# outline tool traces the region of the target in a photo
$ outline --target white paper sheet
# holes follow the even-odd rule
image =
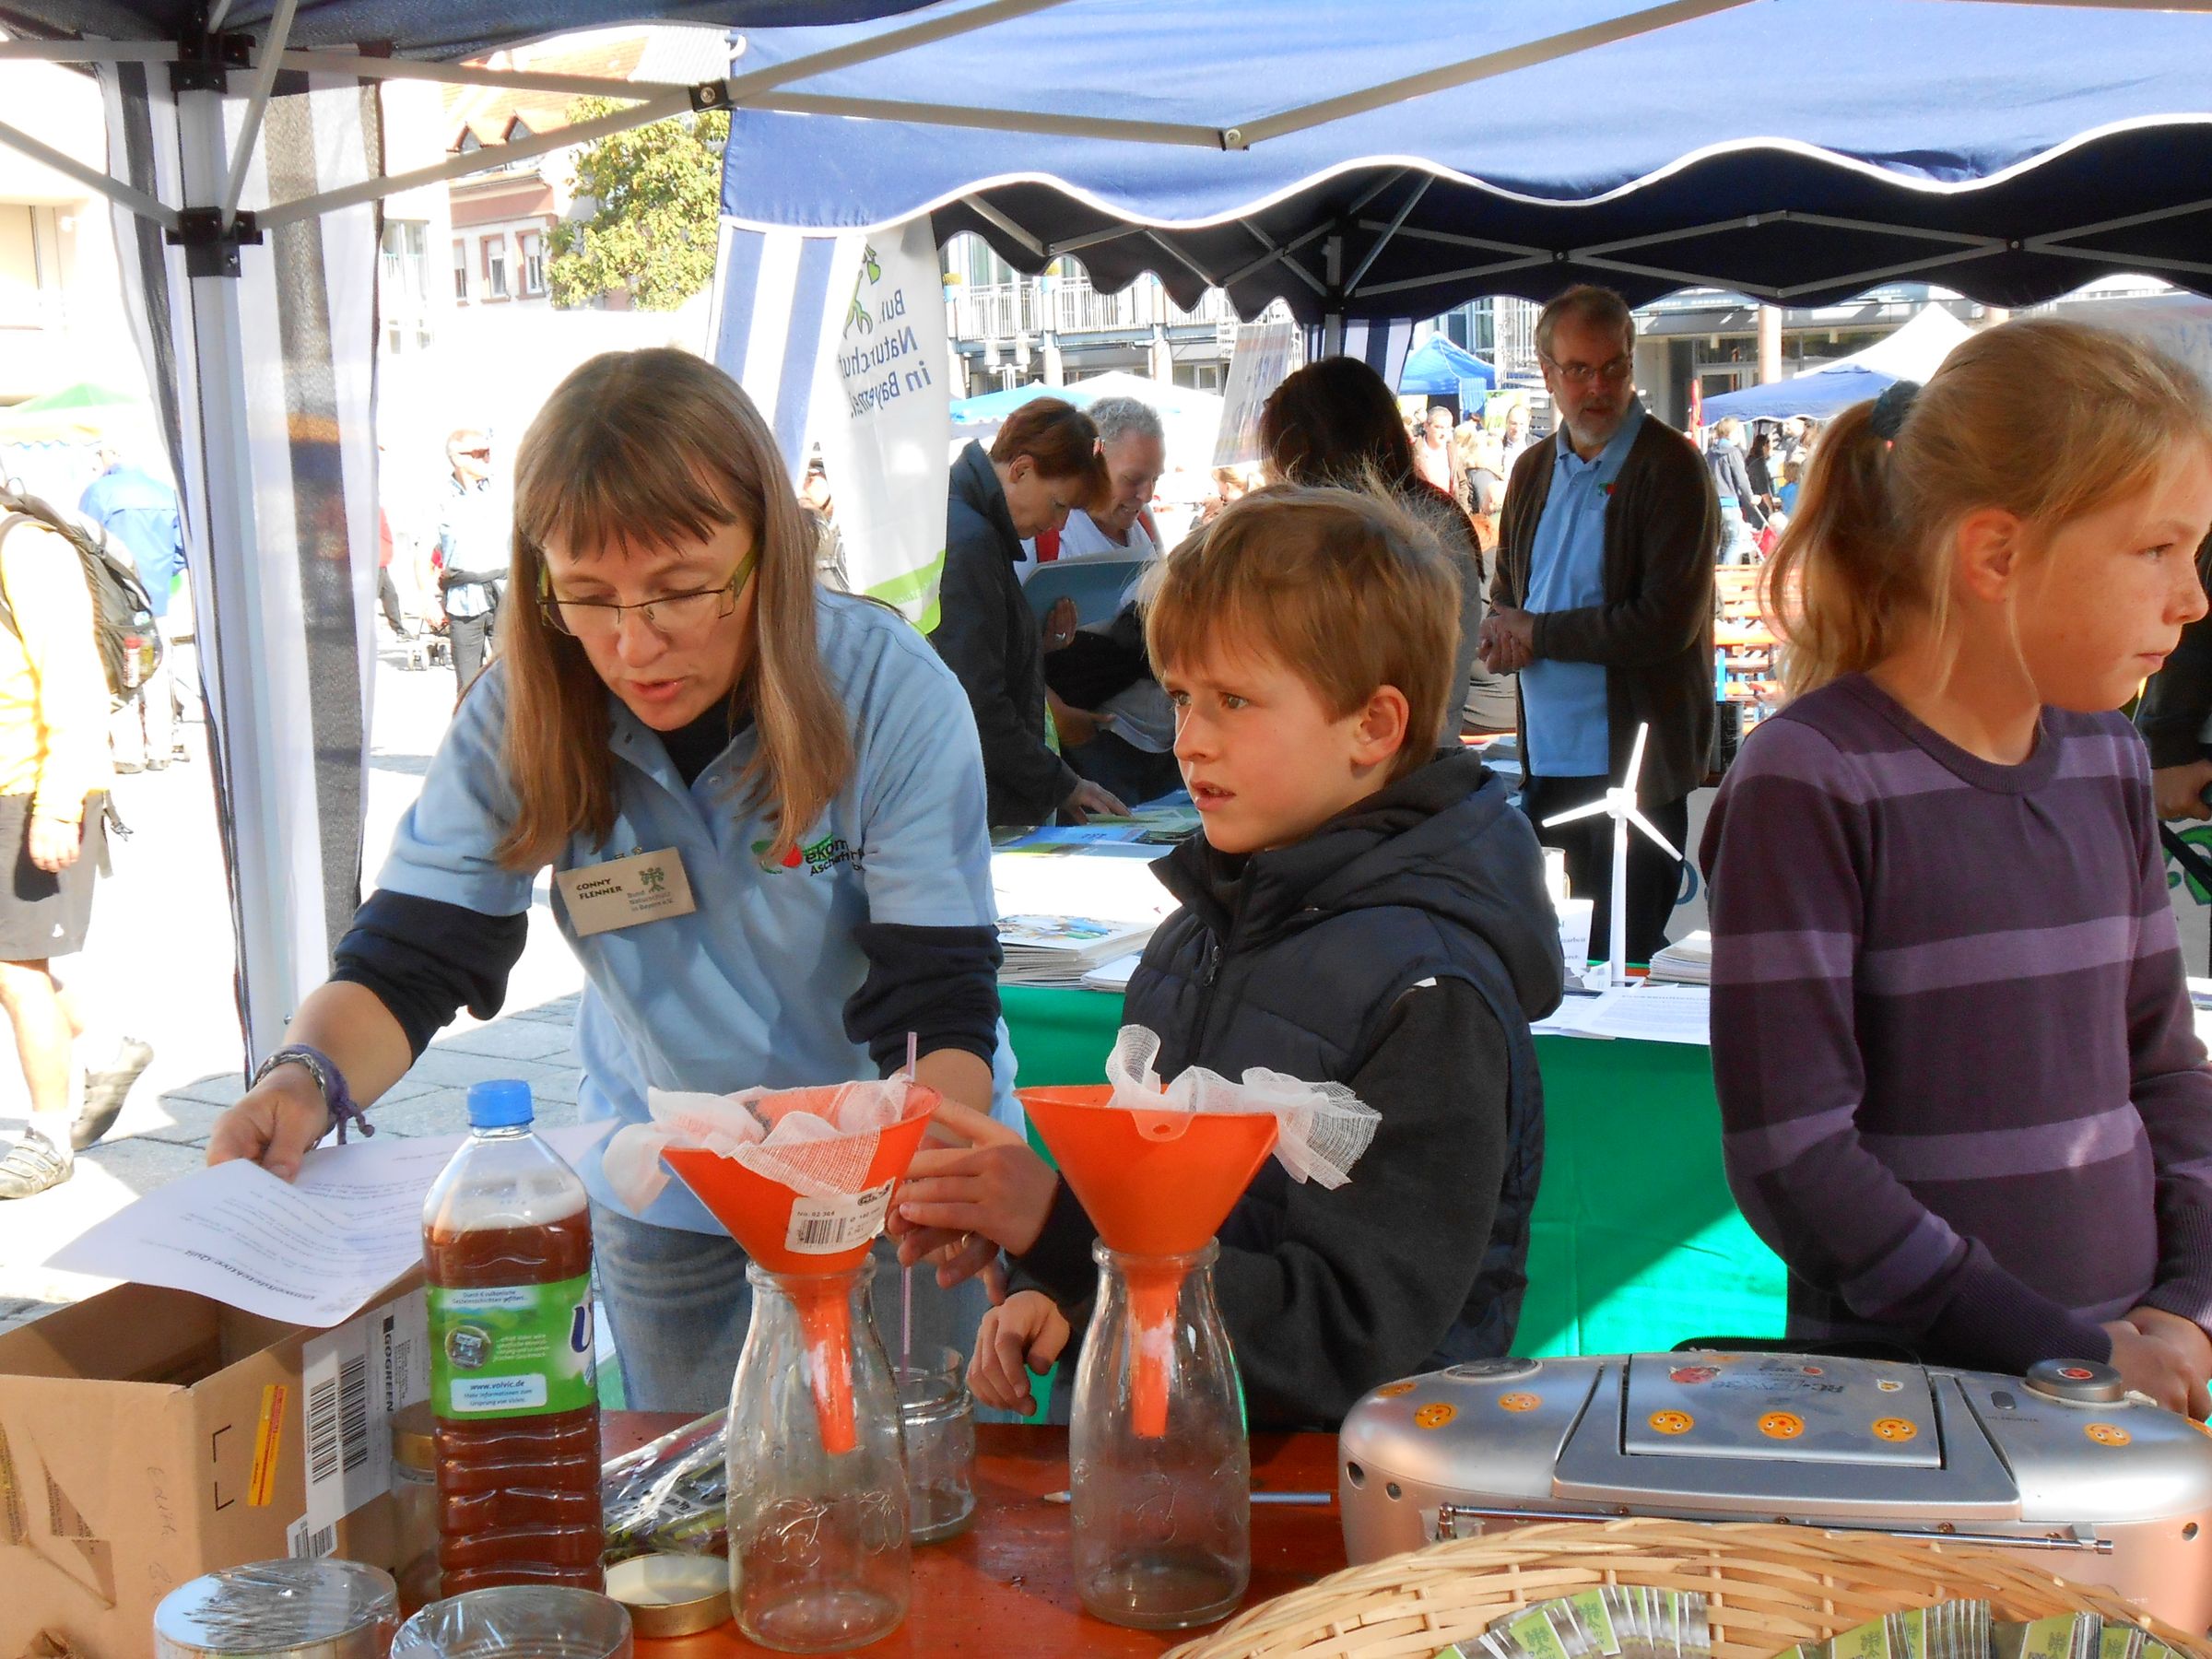
[[[1593,996],[1567,996],[1553,1016],[1531,1028],[1539,1034],[1671,1042],[1704,1046],[1710,1043],[1711,993],[1708,987],[1640,982]]]
[[[428,1192],[464,1136],[410,1139],[386,1135],[349,1145],[310,1151],[295,1183],[287,1183],[255,1165],[235,1160],[167,1182],[56,1251],[48,1265],[66,1271],[187,1290],[252,1312],[306,1326],[329,1327],[348,1319],[421,1255],[421,1210]],[[563,1157],[573,1161],[607,1133],[612,1124],[600,1123],[540,1132]]]

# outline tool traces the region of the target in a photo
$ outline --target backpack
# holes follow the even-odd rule
[[[94,531],[6,482],[0,482],[0,538],[24,519],[35,522],[65,537],[76,554],[94,606],[95,636],[111,697],[120,705],[150,677],[162,659],[163,650],[149,595],[132,560],[108,547],[104,532]],[[19,640],[23,635],[4,591],[0,586],[0,619]]]

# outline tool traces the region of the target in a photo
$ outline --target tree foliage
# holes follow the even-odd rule
[[[641,310],[674,310],[711,282],[715,262],[723,153],[728,132],[728,113],[720,111],[677,116],[604,136],[582,147],[576,155],[573,188],[579,199],[590,197],[591,218],[562,221],[553,231],[547,278],[556,305],[580,305],[605,292],[627,289]],[[571,119],[580,124],[621,107],[610,100],[587,97],[571,105]]]

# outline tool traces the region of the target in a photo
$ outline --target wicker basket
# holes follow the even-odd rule
[[[1954,1598],[1988,1599],[1997,1618],[2018,1620],[2084,1609],[2115,1621],[2141,1623],[2177,1650],[2212,1659],[2212,1648],[2142,1615],[2108,1590],[2078,1586],[1988,1548],[1770,1524],[1715,1524],[1631,1519],[1602,1524],[1546,1524],[1443,1544],[1348,1570],[1247,1611],[1213,1633],[1174,1650],[1170,1659],[1426,1659],[1448,1644],[1476,1636],[1499,1616],[1543,1600],[1609,1583],[1700,1592],[1708,1597],[1715,1659],[1764,1659],[1801,1641],[1821,1641],[1884,1614]]]

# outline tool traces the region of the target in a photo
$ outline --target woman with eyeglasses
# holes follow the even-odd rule
[[[971,441],[952,465],[939,623],[929,639],[968,693],[982,747],[990,823],[994,826],[1051,824],[1057,816],[1080,824],[1093,812],[1120,814],[1124,805],[1099,785],[1079,777],[1048,742],[1043,651],[1066,645],[1077,629],[1073,605],[1063,602],[1041,625],[1025,597],[1020,574],[1025,541],[1059,532],[1072,510],[1103,501],[1112,492],[1096,428],[1088,417],[1064,400],[1041,396],[1019,406],[1008,418],[988,450]]]
[[[576,1030],[582,1121],[643,1122],[648,1088],[719,1092],[873,1077],[898,1070],[916,1032],[922,1079],[981,1113],[1006,1098],[993,1077],[1002,1043],[982,758],[962,689],[912,628],[891,610],[817,586],[815,547],[771,430],[729,377],[687,352],[605,354],[571,373],[532,425],[517,455],[509,606],[500,656],[465,697],[370,897],[337,948],[332,980],[305,998],[281,1048],[212,1133],[209,1162],[250,1157],[288,1180],[333,1124],[389,1090],[459,1009],[495,1014],[523,948],[539,873],[551,869],[551,916],[586,971]],[[578,1165],[591,1194],[597,1266],[632,1406],[702,1413],[725,1398],[750,1312],[743,1253],[680,1182],[639,1214],[614,1199],[594,1148]],[[977,1135],[1011,1132],[952,1112]]]

